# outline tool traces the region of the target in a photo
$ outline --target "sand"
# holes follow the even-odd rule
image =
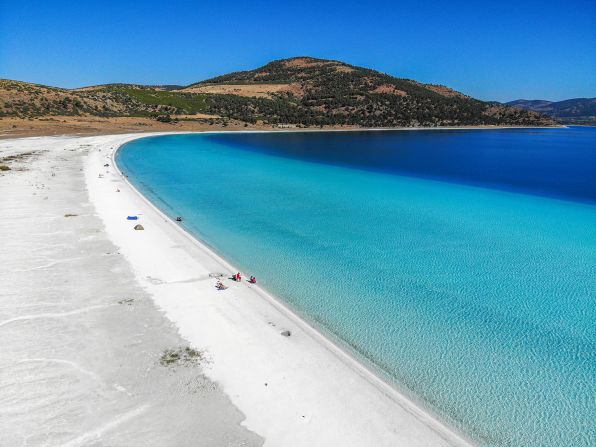
[[[11,198],[1,203],[3,236],[9,245],[2,256],[19,258],[17,270],[7,272],[12,285],[3,309],[5,324],[0,321],[0,336],[20,337],[25,330],[23,347],[0,358],[2,368],[14,377],[26,358],[55,357],[72,363],[58,364],[63,370],[86,377],[107,375],[127,391],[112,387],[115,396],[105,405],[100,397],[80,396],[79,407],[66,400],[72,389],[87,389],[88,385],[66,383],[60,393],[38,381],[45,371],[33,362],[28,363],[35,385],[24,384],[15,388],[26,391],[20,400],[15,390],[13,398],[23,409],[36,405],[32,395],[61,402],[54,418],[62,417],[62,407],[75,421],[67,423],[68,436],[62,434],[62,425],[50,417],[37,432],[76,441],[88,435],[110,445],[142,444],[133,438],[150,412],[155,421],[164,412],[181,427],[198,430],[190,421],[201,422],[200,411],[209,415],[219,429],[228,427],[235,440],[212,445],[252,445],[261,441],[270,446],[443,446],[470,445],[467,441],[365,369],[260,287],[224,280],[229,289],[218,292],[211,274],[236,272],[235,268],[179,228],[133,189],[115,168],[112,156],[119,145],[140,135],[115,135],[80,138],[55,137],[1,141],[0,148],[4,153],[48,149],[47,153],[34,156],[46,161],[45,178],[37,171],[10,172],[1,179],[2,196]],[[205,359],[189,369],[178,367],[173,371],[155,363],[164,348],[188,345],[204,353]],[[196,374],[213,389],[212,394],[179,392],[175,397],[166,394],[170,381],[180,384],[175,374]],[[10,433],[14,439],[22,439],[27,430],[12,428],[21,421],[34,427],[35,415],[17,413],[0,431]],[[59,341],[47,339],[27,315],[39,322],[77,326],[76,330],[47,329],[54,334],[60,333]],[[149,377],[140,373],[147,368],[157,376],[151,380],[165,404],[146,393]],[[180,421],[169,413],[186,404],[192,407]],[[156,424],[152,431],[164,439],[161,445],[174,445],[161,430],[164,424]],[[42,241],[45,259],[28,249]],[[125,296],[136,297],[132,306],[115,304]],[[117,378],[122,361],[127,365],[128,379]],[[51,219],[52,227],[39,229],[39,218]],[[64,344],[69,345],[68,356],[53,352]],[[131,406],[124,403],[128,391],[137,399]],[[49,288],[56,297],[49,300],[39,294]],[[106,414],[89,412],[89,407],[106,408]],[[122,442],[118,435],[124,432],[135,442]],[[140,215],[139,222],[126,221],[129,214]],[[144,231],[132,230],[136,223],[144,225]],[[77,423],[80,413],[85,413],[85,423]],[[50,176],[53,169],[61,169],[55,178]],[[25,277],[21,269],[35,269]],[[51,190],[36,190],[42,183]],[[66,212],[80,215],[64,219]],[[71,234],[75,222],[80,233]],[[1,401],[0,412],[8,406]],[[50,276],[39,271],[55,271]],[[37,284],[35,277],[46,278]],[[43,317],[51,313],[61,317]],[[194,439],[206,439],[203,433]],[[17,220],[25,217],[27,225]]]
[[[139,285],[127,260],[108,237],[86,190],[84,166],[89,147],[82,147],[80,140],[64,138],[0,141],[0,157],[34,151],[40,152],[7,163],[12,170],[0,173],[0,378],[0,446],[196,446],[199,439],[202,446],[262,446],[262,439],[240,425],[244,417],[217,384],[204,375],[205,362],[163,365],[159,362],[166,349],[176,350],[188,346],[175,327],[156,306],[149,294]]]

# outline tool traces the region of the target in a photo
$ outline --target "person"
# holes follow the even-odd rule
[[[238,272],[235,276],[235,280],[238,282],[242,281],[241,280],[241,274]]]
[[[255,276],[251,276],[250,279],[250,283],[255,284],[256,284],[257,281]]]

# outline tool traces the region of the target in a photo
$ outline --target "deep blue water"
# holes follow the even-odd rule
[[[233,134],[220,134],[209,137],[211,141],[264,154],[279,156],[368,170],[436,179],[582,201],[596,202],[596,143],[593,128],[576,127],[563,131],[556,129],[535,129],[487,130],[417,131],[397,132],[391,131],[369,132],[342,132],[333,135],[323,134],[294,133],[285,135],[281,146],[279,136],[269,133],[244,135],[240,138]]]
[[[117,162],[133,182],[169,215],[184,215],[186,228],[245,270],[309,320],[353,351],[399,387],[485,446],[591,446],[595,444],[596,334],[596,129],[585,128],[537,130],[443,131],[182,135],[148,138],[131,142],[121,151]]]

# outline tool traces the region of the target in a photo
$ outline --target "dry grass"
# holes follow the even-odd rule
[[[394,86],[389,84],[382,84],[384,85],[380,85],[373,90],[372,89],[372,93],[382,93],[391,94],[402,97],[407,96],[406,92],[398,89]]]
[[[450,97],[469,98],[468,96],[442,85],[426,84],[421,84],[426,88],[439,94],[446,97]]]
[[[24,118],[5,117],[0,119],[0,139],[21,137],[63,135],[94,135],[162,131],[188,131],[270,129],[272,126],[256,125],[246,125],[242,122],[231,120],[225,120],[227,126],[223,125],[224,120],[220,120],[213,116],[208,119],[199,115],[188,115],[179,121],[170,123],[162,123],[152,119],[136,117],[119,117],[107,118],[88,116],[57,116],[49,118],[23,119]]]
[[[222,118],[221,116],[217,115],[208,114],[202,113],[196,113],[198,114],[188,115],[171,115],[172,119],[203,119],[210,120]]]
[[[290,92],[297,96],[303,96],[302,88],[297,84],[213,84],[211,85],[204,85],[186,88],[180,91],[192,93],[215,94],[230,94],[247,97],[270,98],[275,93],[285,93]]]

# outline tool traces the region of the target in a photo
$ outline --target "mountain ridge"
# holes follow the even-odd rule
[[[292,58],[275,60],[256,69],[229,73],[185,86],[171,85],[150,86],[116,83],[70,89],[64,89],[16,81],[0,80],[0,116],[26,118],[62,115],[71,116],[130,117],[137,116],[167,119],[171,116],[214,116],[223,121],[233,120],[250,124],[305,127],[343,126],[356,127],[428,127],[490,125],[549,126],[556,124],[553,120],[537,112],[478,100],[443,85],[426,84],[413,80],[395,77],[372,69],[355,66],[339,61],[300,56]]]
[[[523,109],[535,111],[549,116],[563,124],[581,124],[596,125],[596,98],[572,98],[560,101],[538,100],[528,100],[522,99],[506,102],[506,105]]]

